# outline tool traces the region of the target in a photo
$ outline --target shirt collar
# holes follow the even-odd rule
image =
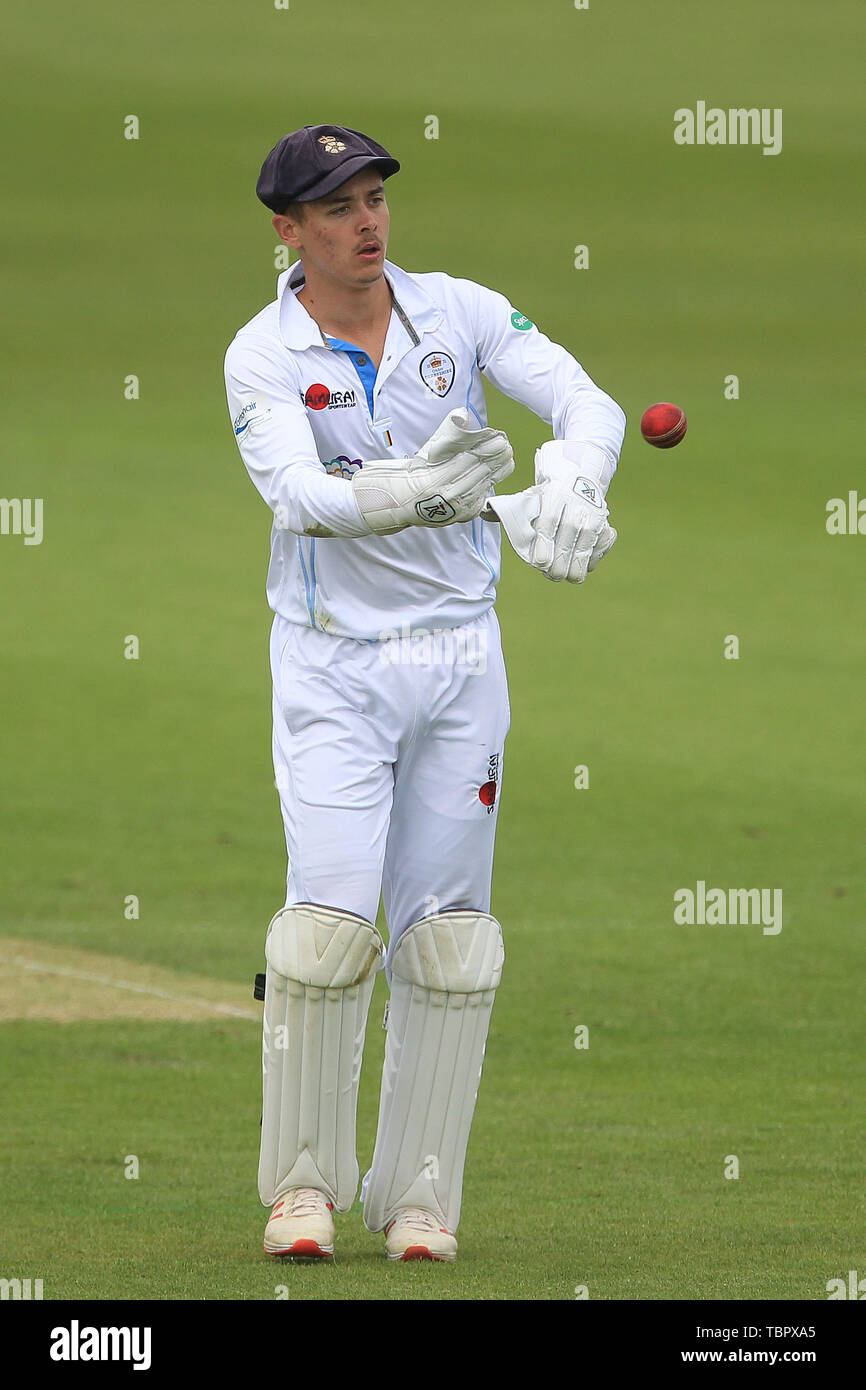
[[[327,346],[319,326],[298,300],[294,291],[303,279],[303,267],[300,259],[280,275],[277,285],[277,293],[280,337],[287,348],[294,350]],[[412,275],[386,260],[384,264],[384,272],[393,292],[393,296],[404,312],[419,339],[423,333],[434,329],[442,322],[443,310],[420,285]]]

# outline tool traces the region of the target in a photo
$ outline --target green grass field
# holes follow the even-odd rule
[[[825,1299],[827,1280],[866,1268],[863,1034],[866,535],[828,536],[826,502],[866,486],[862,447],[862,316],[857,311],[864,176],[859,5],[773,0],[725,5],[565,4],[315,5],[57,3],[8,14],[2,95],[8,143],[2,264],[5,408],[2,495],[45,499],[42,545],[2,534],[2,902],[0,906],[0,1070],[4,1079],[0,1276],[43,1278],[45,1299],[273,1299],[279,1285],[294,1299],[572,1300],[579,1285],[595,1300]],[[284,845],[270,763],[269,613],[264,596],[269,520],[234,446],[222,386],[222,356],[235,331],[274,295],[274,234],[253,189],[262,157],[287,129],[329,120],[371,132],[404,162],[389,186],[392,260],[412,271],[440,269],[496,287],[573,354],[628,413],[629,431],[609,500],[620,543],[583,588],[551,585],[507,553],[498,603],[513,698],[493,895],[507,950],[469,1153],[459,1260],[454,1266],[388,1266],[356,1207],[339,1222],[337,1259],[327,1268],[278,1265],[260,1252],[264,1214],[255,1192],[260,1094],[259,1030],[251,990],[270,916],[283,903]],[[673,112],[697,104],[784,109],[784,150],[675,145]],[[674,924],[673,894],[695,884],[783,889],[784,928]],[[509,431],[525,487],[546,425],[489,387],[490,422]],[[384,985],[377,983],[358,1120],[362,1172],[375,1134]],[[684,405],[690,433],[675,452],[651,451],[639,437],[640,412],[656,399]],[[238,1015],[171,1003],[195,991],[234,1004]],[[574,246],[589,246],[589,269],[574,269]],[[123,399],[128,375],[140,377],[140,400]],[[140,139],[123,139],[127,115],[139,116]],[[439,140],[423,137],[428,114],[440,118]],[[123,659],[127,636],[139,637],[139,660]]]

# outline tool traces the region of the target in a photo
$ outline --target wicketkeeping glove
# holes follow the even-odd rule
[[[389,535],[411,525],[436,526],[468,521],[479,515],[492,485],[512,474],[515,460],[505,432],[489,428],[469,429],[473,419],[467,409],[452,412],[412,458],[366,462],[351,481],[357,505],[371,532]]]
[[[535,455],[536,485],[521,493],[490,498],[482,516],[499,520],[517,554],[551,580],[582,583],[616,541],[618,533],[607,524],[609,514],[602,488],[592,475],[599,476],[610,469],[609,460],[597,446],[586,442],[550,441],[537,450]]]

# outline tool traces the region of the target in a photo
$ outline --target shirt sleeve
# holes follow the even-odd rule
[[[255,486],[273,513],[278,528],[313,536],[361,537],[372,534],[358,509],[351,481],[325,473],[300,395],[290,371],[274,360],[267,343],[238,336],[229,347],[225,359],[225,381],[229,412],[240,454]]]
[[[590,442],[605,453],[609,466],[597,480],[605,489],[616,468],[624,438],[627,417],[618,404],[595,383],[577,360],[563,347],[551,341],[504,296],[473,282],[465,282],[471,289],[474,312],[477,360],[481,372],[504,394],[526,406],[551,426],[555,439]]]

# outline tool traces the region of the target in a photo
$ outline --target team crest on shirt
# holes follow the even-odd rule
[[[448,355],[442,352],[432,352],[425,357],[420,364],[419,370],[422,380],[435,394],[441,397],[447,395],[452,386],[455,374],[455,365],[453,359]]]

